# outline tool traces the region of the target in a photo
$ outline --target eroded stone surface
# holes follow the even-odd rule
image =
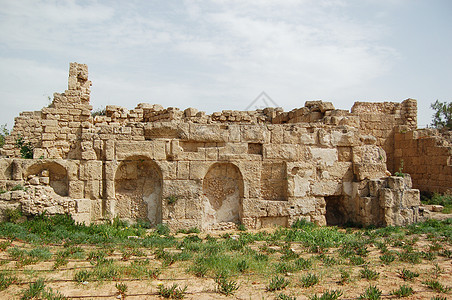
[[[412,139],[419,138],[419,133],[408,136],[394,131],[397,125],[410,130],[416,126],[416,101],[409,99],[401,103],[356,103],[351,112],[335,109],[331,102],[307,101],[304,107],[285,112],[279,107],[253,111],[237,111],[227,110],[209,115],[193,108],[182,109],[142,103],[131,109],[108,105],[104,114],[91,116],[90,87],[87,65],[71,63],[67,91],[55,94],[52,104],[38,112],[23,112],[16,120],[12,133],[1,150],[0,167],[0,187],[8,191],[18,184],[29,188],[25,191],[12,191],[0,195],[0,215],[7,209],[20,208],[27,216],[45,211],[49,213],[71,213],[77,221],[86,223],[116,217],[132,221],[143,219],[155,224],[164,222],[174,229],[193,227],[205,229],[227,229],[241,223],[252,229],[276,225],[287,226],[301,218],[323,225],[338,225],[351,222],[367,225],[400,225],[414,222],[423,217],[419,207],[419,190],[412,189],[410,177],[388,177],[387,163],[393,169],[394,163],[402,158]],[[32,160],[21,159],[15,141],[19,134],[34,147]],[[435,160],[435,164],[450,163],[449,145],[441,145],[443,158]],[[429,143],[432,154],[439,144]]]

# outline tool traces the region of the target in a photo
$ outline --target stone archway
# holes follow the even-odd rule
[[[232,222],[236,223],[240,222],[242,213],[243,185],[243,179],[239,169],[231,163],[216,163],[211,166],[204,178],[203,183],[203,194],[205,195],[204,208],[204,225],[207,226],[222,222]]]
[[[161,223],[162,219],[161,199],[162,183],[162,177],[159,167],[151,160],[144,157],[132,157],[121,162],[117,169],[115,176],[115,196],[116,200],[115,207],[115,214],[121,218],[133,220],[139,220],[137,219],[148,220],[153,225]]]
[[[39,183],[49,185],[54,189],[55,193],[61,196],[68,196],[68,179],[67,172],[66,168],[59,164],[55,162],[41,162],[43,163],[32,164],[27,170],[25,174],[25,178],[34,177],[36,181],[39,181]]]

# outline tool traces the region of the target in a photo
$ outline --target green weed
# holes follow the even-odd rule
[[[436,291],[437,292],[444,293],[448,293],[451,289],[451,287],[444,286],[443,284],[436,280],[428,280],[423,282],[426,286]]]
[[[419,277],[419,273],[414,272],[404,268],[398,272],[399,277],[406,281],[407,280],[412,280],[416,277]]]
[[[413,294],[414,292],[412,288],[410,286],[406,285],[401,285],[399,288],[399,289],[391,291],[390,295],[394,295],[400,298],[403,297],[407,297]]]
[[[324,292],[321,296],[319,296],[316,294],[308,298],[311,300],[334,300],[339,299],[342,295],[343,294],[341,290],[330,290],[332,291],[328,291]]]
[[[359,297],[358,299],[363,300],[377,300],[381,299],[382,292],[378,287],[370,285]]]
[[[365,267],[361,270],[360,271],[361,277],[366,279],[369,280],[375,280],[379,277],[379,273],[376,271],[372,270],[367,267]]]
[[[307,288],[315,285],[319,283],[319,278],[314,274],[307,274],[301,278],[301,283],[302,287]]]
[[[186,285],[184,288],[179,287],[178,284],[174,284],[171,286],[166,287],[162,284],[158,285],[158,295],[159,295],[164,298],[173,299],[183,299],[185,296],[185,294],[187,287]]]
[[[267,291],[272,291],[281,290],[283,289],[289,285],[290,281],[281,276],[275,275],[277,276],[272,277],[272,278],[266,288]]]

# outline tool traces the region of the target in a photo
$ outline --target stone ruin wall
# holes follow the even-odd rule
[[[398,126],[405,125],[405,128],[409,130],[413,130],[417,129],[417,101],[413,99],[408,99],[400,103],[388,102],[379,103],[359,102],[355,102],[351,110],[351,112],[359,116],[359,127],[361,132],[375,137],[376,139],[376,145],[380,146],[385,150],[387,157],[387,165],[388,169],[392,174],[398,170],[398,165],[396,164],[394,159],[395,155],[394,139]]]
[[[399,166],[403,172],[409,173],[412,177],[415,188],[428,192],[445,193],[452,194],[452,131],[442,133],[435,129],[420,129],[414,130],[401,126],[395,131],[394,148],[395,166]]]
[[[116,106],[106,106],[106,116],[91,116],[90,87],[87,65],[70,63],[68,90],[63,93],[55,93],[53,103],[39,112],[23,113],[17,118],[13,131],[1,153],[0,187],[7,189],[22,183],[29,188],[25,191],[12,191],[0,195],[0,212],[4,213],[5,209],[18,207],[27,214],[35,214],[45,210],[49,213],[70,213],[78,221],[86,223],[116,217],[129,220],[146,219],[155,225],[164,221],[173,229],[196,227],[204,229],[227,228],[239,222],[250,228],[260,228],[276,224],[288,226],[301,217],[322,225],[336,225],[351,222],[366,225],[403,225],[417,221],[422,217],[419,208],[419,190],[412,189],[410,177],[388,177],[385,151],[378,144],[385,135],[373,137],[360,120],[365,113],[356,107],[356,111],[336,110],[330,102],[308,101],[304,107],[285,112],[277,107],[254,111],[223,111],[208,115],[195,109],[164,108],[160,105],[140,104],[132,111]],[[22,159],[15,144],[18,134],[34,145],[34,159]],[[401,117],[391,116],[391,120],[405,124],[412,121],[412,110],[394,109]],[[407,100],[401,104],[391,104],[398,108],[414,100]]]

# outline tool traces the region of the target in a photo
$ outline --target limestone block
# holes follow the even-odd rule
[[[353,147],[353,162],[356,163],[373,163],[375,164],[386,163],[386,155],[385,151],[381,148],[377,146],[373,145],[363,145],[365,146],[361,146]]]
[[[387,188],[384,188],[380,189],[379,199],[380,205],[381,207],[390,208],[396,206],[398,201],[400,197],[400,192],[396,191]]]
[[[190,169],[189,174],[190,174],[189,178],[192,179],[203,179],[207,172],[211,164],[210,162],[200,161],[191,161],[189,165]]]
[[[91,214],[89,213],[73,213],[75,214],[71,214],[71,218],[75,221],[76,224],[83,224],[88,226],[91,222]]]
[[[149,141],[116,141],[115,145],[116,155],[116,159],[120,161],[128,159],[135,156],[143,156],[149,158],[159,157],[161,160],[162,158],[166,159],[165,147],[165,143],[157,142],[158,141],[153,142]],[[154,152],[158,152],[155,156]],[[158,144],[158,147],[154,147]],[[108,151],[113,151],[112,149]],[[163,153],[163,157],[162,155],[161,151]]]
[[[352,181],[353,179],[353,164],[350,162],[341,162],[337,161],[331,166],[326,167],[322,168],[322,170],[327,171],[330,178],[333,179],[340,181],[346,180],[347,181]]]
[[[369,180],[368,187],[369,185],[369,195],[375,197],[377,197],[380,189],[384,186],[384,180],[378,179],[371,179],[373,180]]]
[[[80,179],[83,180],[102,180],[102,170],[103,166],[102,161],[86,161],[80,165]]]
[[[188,161],[178,161],[177,164],[177,179],[189,179],[189,172],[190,168],[189,163]]]
[[[402,206],[407,207],[419,207],[420,203],[421,205],[420,198],[420,194],[419,190],[415,189],[410,189],[412,190],[406,190],[403,192],[402,199]]]
[[[279,159],[289,161],[296,161],[298,158],[298,150],[297,145],[287,144],[266,144],[264,145],[263,146],[263,157],[266,159]]]
[[[283,143],[284,133],[283,127],[276,125],[268,125],[267,127],[270,132],[270,142],[273,144],[281,144]]]
[[[84,185],[83,181],[70,181],[69,184],[69,197],[77,199],[78,198],[83,198],[84,196]]]
[[[341,195],[342,193],[342,186],[341,182],[334,181],[328,180],[321,180],[323,181],[318,181],[313,183],[311,186],[311,194],[315,196],[322,196]]]
[[[108,160],[113,160],[115,157],[115,142],[111,140],[106,140],[104,143],[105,159]]]
[[[106,180],[105,183],[105,198],[108,199],[114,199],[116,195],[115,194],[115,182],[111,180]]]
[[[223,147],[219,148],[218,154],[220,158],[227,155],[227,156],[231,157],[232,156],[247,154],[248,152],[248,144],[246,143],[228,143]]]
[[[333,166],[336,161],[337,163],[338,159],[338,154],[337,149],[333,148],[324,148],[308,147],[311,156],[316,163],[321,166]]]
[[[91,200],[89,199],[75,199],[76,205],[77,214],[78,213],[90,213],[91,209]]]
[[[243,216],[246,217],[251,217],[253,218],[267,216],[267,202],[265,201],[259,201],[258,199],[254,198],[244,198],[242,202],[242,208]]]
[[[391,176],[386,179],[386,180],[388,187],[388,188],[396,190],[404,190],[405,188],[405,182],[403,177]]]
[[[190,108],[192,107],[185,109],[184,112],[185,117],[191,118],[189,117],[195,117],[198,112],[198,110],[194,108]]]
[[[239,125],[228,125],[229,137],[229,142],[240,142],[241,136],[241,126]]]
[[[40,184],[45,185],[49,185],[50,181],[49,177],[48,176],[44,177],[40,176],[42,177],[39,177],[39,180]]]
[[[40,148],[37,148],[33,149],[33,159],[35,159],[46,158],[47,152],[45,149]]]
[[[347,129],[343,129],[342,131],[334,130],[331,133],[331,144],[334,146],[354,146],[358,144],[358,138],[357,133],[349,128]]]
[[[154,141],[153,146],[153,158],[157,160],[166,160],[167,156],[166,149],[166,142],[164,141]]]
[[[302,176],[294,175],[291,180],[288,180],[288,196],[301,197],[305,197],[310,191],[311,184],[308,178],[300,177]]]
[[[386,177],[386,165],[384,164],[359,163],[358,163],[354,164],[354,173],[357,177],[358,180],[373,179],[377,179],[381,178]]]
[[[270,141],[270,134],[265,125],[242,125],[241,128],[241,141],[244,142],[265,143],[269,143]]]
[[[158,164],[161,170],[162,174],[164,180],[172,180],[177,179],[177,162],[167,161],[162,161],[162,162]]]
[[[203,142],[227,142],[229,137],[229,132],[225,129],[221,129],[220,125],[214,124],[198,124],[190,123],[190,132],[189,139],[194,141]]]
[[[237,161],[237,165],[242,175],[244,183],[244,197],[247,198],[247,197],[252,198],[256,198],[260,197],[260,187],[261,181],[260,183],[261,171],[261,162],[257,161]]]

